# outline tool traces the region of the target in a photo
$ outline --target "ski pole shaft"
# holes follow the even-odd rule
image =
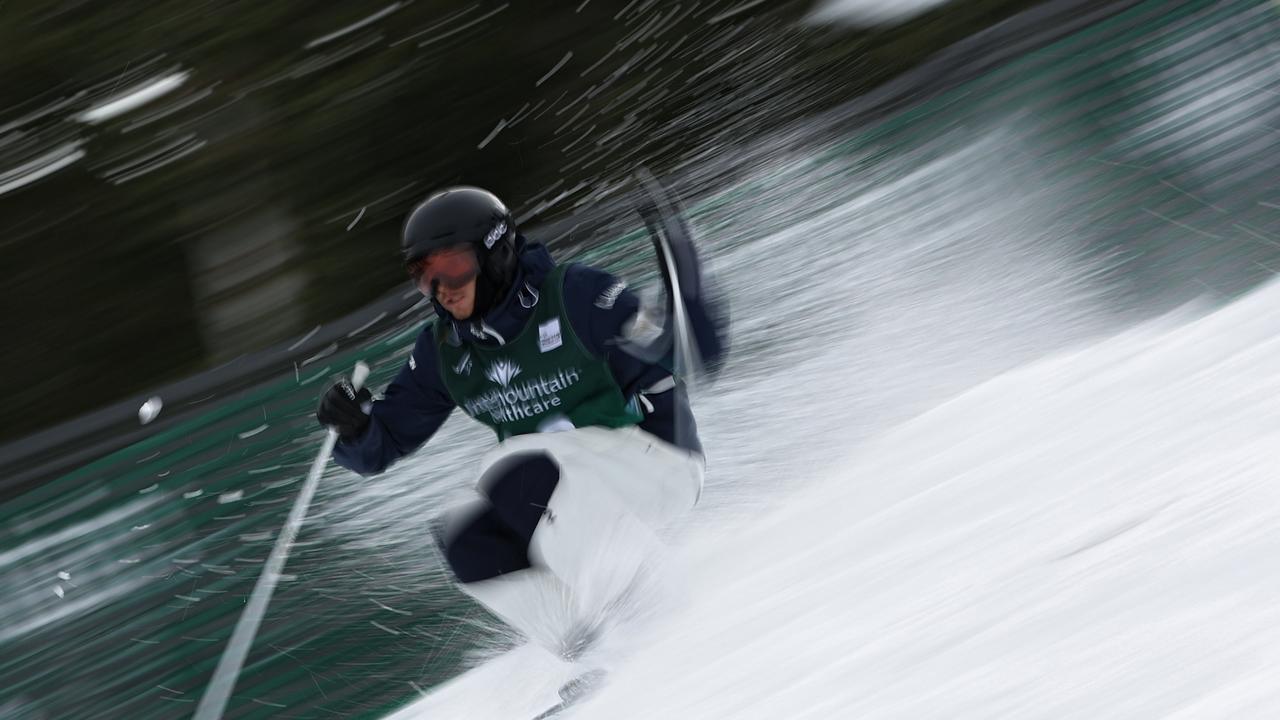
[[[330,458],[338,437],[336,430],[330,428],[305,482],[294,504],[234,629],[230,640],[196,709],[193,720],[217,720],[221,718],[286,562],[292,545],[300,530],[324,469]],[[369,374],[369,368],[364,362],[357,362],[352,377],[352,384],[357,390],[362,387]]]

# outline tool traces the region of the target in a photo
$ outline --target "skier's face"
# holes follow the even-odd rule
[[[466,320],[474,310],[477,276],[479,272],[479,264],[474,249],[467,244],[454,247],[435,251],[409,265],[408,270],[419,290],[426,296],[435,298],[455,319]]]
[[[435,293],[435,298],[456,320],[465,320],[469,318],[474,310],[477,280],[473,278],[464,285],[458,288],[448,287],[442,285],[438,287]]]

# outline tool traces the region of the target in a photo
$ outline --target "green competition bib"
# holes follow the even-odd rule
[[[535,311],[520,334],[503,346],[483,347],[462,342],[456,345],[447,342],[448,324],[437,319],[435,333],[444,385],[456,404],[470,416],[494,429],[500,440],[517,435],[574,427],[622,427],[637,424],[642,417],[634,400],[626,400],[603,359],[591,355],[573,331],[563,307],[564,267],[556,267],[543,281]]]

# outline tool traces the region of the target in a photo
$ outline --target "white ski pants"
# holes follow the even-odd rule
[[[528,545],[529,568],[479,581],[459,584],[462,589],[510,626],[553,652],[569,655],[576,636],[594,631],[632,587],[648,562],[661,552],[660,531],[694,507],[701,492],[704,464],[702,456],[671,445],[636,427],[615,429],[591,427],[558,432],[516,436],[499,444],[481,460],[480,485],[513,458],[541,452],[559,468],[559,479]]]

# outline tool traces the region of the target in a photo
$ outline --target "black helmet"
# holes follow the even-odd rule
[[[433,251],[470,243],[475,249],[481,270],[477,280],[476,316],[482,316],[503,298],[512,285],[517,265],[516,226],[509,210],[494,194],[479,188],[461,186],[446,189],[433,194],[411,211],[404,225],[400,251],[407,265]]]

